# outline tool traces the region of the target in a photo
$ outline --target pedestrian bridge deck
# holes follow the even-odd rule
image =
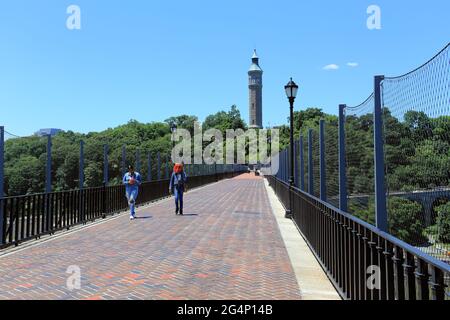
[[[185,216],[175,216],[172,199],[166,199],[137,209],[137,220],[129,221],[127,214],[122,214],[36,242],[31,242],[2,254],[0,258],[0,299],[303,299],[298,273],[294,269],[296,257],[288,253],[290,245],[286,246],[286,236],[282,234],[284,229],[274,211],[274,199],[269,197],[264,179],[247,175],[233,178],[190,191],[185,196]],[[68,271],[80,271],[80,288],[71,290],[67,283],[74,284],[76,273],[69,274]],[[301,250],[310,251],[305,245]],[[337,298],[335,293],[330,297]]]

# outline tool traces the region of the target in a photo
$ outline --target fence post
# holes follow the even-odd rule
[[[46,180],[45,191],[46,193],[50,193],[52,188],[51,183],[51,173],[52,157],[51,152],[52,154],[52,139],[51,135],[47,135],[47,150],[46,173]]]
[[[327,200],[326,176],[326,160],[325,156],[326,152],[325,147],[325,120],[321,119],[320,122],[319,138],[320,140],[320,194],[320,198],[321,200],[326,202]]]
[[[314,195],[314,187],[313,166],[313,129],[309,129],[308,132],[308,172],[308,178],[309,180],[308,185],[309,193],[310,195]]]
[[[346,161],[345,138],[345,116],[344,114],[346,106],[344,103],[339,106],[339,129],[338,133],[339,141],[339,206],[340,210],[347,212],[348,211],[347,196],[347,186],[346,165]]]
[[[4,205],[2,201],[2,200],[4,196],[4,127],[0,125],[0,245],[6,244],[5,243],[5,237],[3,228],[4,222],[4,208],[3,210]]]
[[[126,147],[124,146],[122,146],[122,177],[123,177],[126,171]]]
[[[385,176],[384,155],[383,127],[382,110],[381,83],[384,79],[384,76],[375,76],[374,83],[374,96],[375,100],[374,115],[374,141],[375,185],[375,199],[376,197],[375,208],[376,224],[377,228],[384,232],[388,232],[387,210],[386,201]]]
[[[107,205],[108,201],[107,196],[107,187],[106,182],[104,182],[102,188],[103,199],[102,208],[102,217],[103,219],[106,218],[107,210],[108,212]]]
[[[140,158],[140,151],[138,150],[136,150],[135,159],[135,164],[136,172],[140,173],[141,169]]]
[[[303,136],[300,136],[299,146],[300,152],[300,189],[303,191],[305,191],[305,177],[304,158],[304,140]]]
[[[109,165],[108,154],[108,150],[109,148],[107,144],[105,144],[104,147],[104,166],[103,170],[104,178],[104,182],[105,186],[107,186],[109,181]]]
[[[51,213],[50,194],[52,190],[51,189],[51,164],[52,158],[51,154],[52,144],[52,139],[51,135],[47,135],[47,148],[46,153],[47,151],[46,168],[46,174],[45,193],[46,191],[45,198],[45,208],[46,224],[45,222],[46,227],[46,231],[50,231],[51,227]]]
[[[160,153],[158,150],[157,157],[157,179],[160,180],[161,180],[161,162]]]
[[[151,163],[151,153],[148,153],[148,168],[147,181],[151,181],[152,180],[152,176],[151,172],[152,168]]]
[[[79,188],[80,190],[83,189],[84,185],[84,142],[82,139],[80,142],[80,149],[79,168]]]
[[[108,196],[107,191],[107,187],[109,180],[109,174],[108,169],[109,171],[108,151],[108,146],[106,143],[104,146],[104,158],[103,179],[103,186],[102,190],[103,196],[103,202],[102,217],[105,218],[108,211],[107,204],[109,202],[107,196]]]

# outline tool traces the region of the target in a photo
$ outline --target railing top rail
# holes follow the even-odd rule
[[[423,68],[434,60],[438,57],[446,50],[450,47],[450,43],[447,44],[447,45],[434,56],[426,62],[424,63],[420,66],[413,70],[409,72],[399,76],[389,77],[385,77],[384,80],[394,80],[409,76],[410,75],[418,71]]]
[[[356,217],[337,208],[332,205],[327,203],[312,195],[299,189],[300,188],[293,187],[294,190],[299,193],[311,198],[316,201],[328,208],[345,217],[357,223],[386,240],[390,241],[394,245],[400,247],[405,250],[417,257],[421,259],[429,264],[441,269],[450,274],[450,265],[447,264],[425,253],[403,241],[387,233],[380,230],[374,226]],[[289,187],[289,184],[279,179],[274,176],[271,176],[279,182]]]
[[[36,196],[52,195],[56,195],[66,193],[72,192],[83,191],[97,190],[102,188],[104,187],[94,187],[90,188],[80,189],[75,189],[59,191],[55,191],[48,193],[43,192],[39,193],[26,194],[24,195],[8,196],[1,198],[0,199],[0,200],[7,199],[18,199],[31,197]]]
[[[97,186],[99,187],[94,187],[79,189],[79,188],[68,190],[58,191],[54,191],[49,193],[45,193],[45,192],[29,194],[13,196],[8,196],[0,198],[0,200],[5,199],[19,199],[31,197],[35,196],[52,195],[56,195],[65,193],[82,191],[86,192],[87,191],[98,190],[103,188],[103,186]],[[142,182],[143,186],[145,184],[155,184],[159,182],[168,181],[170,180],[164,178],[164,179],[155,180]],[[123,184],[117,184],[119,185],[114,185],[106,186],[106,188],[116,188],[123,187]],[[198,177],[198,175],[196,176],[191,176],[190,178]]]

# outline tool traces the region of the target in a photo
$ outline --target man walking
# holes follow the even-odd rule
[[[169,189],[169,193],[173,194],[175,197],[175,201],[176,209],[175,214],[183,215],[183,194],[186,189],[187,176],[184,171],[183,164],[175,164],[174,169],[170,181]]]
[[[142,182],[141,177],[139,173],[134,171],[134,167],[132,165],[128,165],[128,172],[124,175],[123,180],[123,184],[125,185],[126,191],[126,195],[130,209],[130,220],[134,220],[135,218],[135,203],[138,195],[139,187],[139,186]]]

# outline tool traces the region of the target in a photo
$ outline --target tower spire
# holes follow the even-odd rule
[[[252,58],[252,62],[257,65],[259,65],[259,57],[258,57],[256,49],[255,48],[253,54]]]

